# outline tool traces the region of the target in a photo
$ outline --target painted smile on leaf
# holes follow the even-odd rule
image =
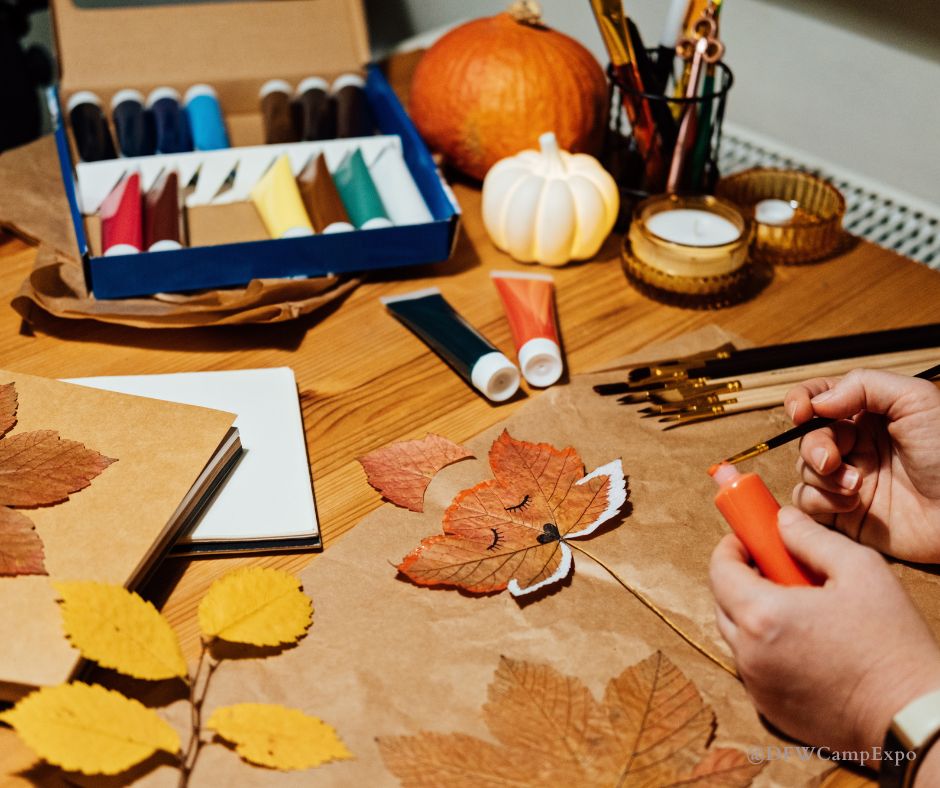
[[[490,448],[489,461],[495,477],[458,493],[444,514],[443,534],[427,537],[397,568],[416,584],[456,586],[472,592],[485,593],[507,589],[516,597],[563,579],[572,569],[572,554],[566,540],[587,536],[619,512],[628,497],[620,459],[615,460],[585,475],[583,462],[574,448],[558,449],[548,444],[518,441],[504,431]]]

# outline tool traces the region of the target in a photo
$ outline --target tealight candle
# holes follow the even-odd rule
[[[747,255],[754,224],[733,205],[710,195],[686,196],[668,194],[651,196],[635,206],[623,253],[626,270],[631,280],[666,293],[721,299],[724,304],[731,297],[732,291],[748,276]]]
[[[730,243],[740,237],[741,231],[733,222],[711,211],[697,209],[680,208],[661,211],[649,217],[646,221],[646,226],[651,233],[659,238],[673,243],[697,247],[719,246]]]
[[[795,215],[797,204],[795,200],[788,201],[780,199],[765,199],[756,203],[754,208],[756,220],[762,224],[779,225],[785,225],[790,223],[793,219]]]

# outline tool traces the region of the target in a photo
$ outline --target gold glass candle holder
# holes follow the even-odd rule
[[[756,231],[751,253],[753,259],[779,265],[810,263],[825,259],[839,250],[845,237],[841,224],[845,213],[845,201],[840,192],[830,184],[808,173],[774,168],[753,168],[722,179],[719,183],[715,193],[737,205],[744,214],[754,219]]]
[[[657,195],[642,201],[636,206],[628,234],[623,242],[622,257],[625,271],[630,282],[642,293],[657,300],[676,305],[703,308],[721,307],[742,300],[750,294],[754,271],[748,260],[748,249],[752,235],[752,222],[733,205],[714,196],[697,196]]]

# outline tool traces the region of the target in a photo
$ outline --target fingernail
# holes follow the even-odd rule
[[[791,421],[795,420],[794,419],[797,406],[797,402],[792,402],[787,405],[787,413]]]
[[[817,395],[811,399],[812,404],[818,404],[823,403],[830,399],[835,393],[833,390],[827,390]]]
[[[848,490],[854,490],[858,484],[860,477],[859,471],[852,467],[848,467],[842,472],[841,483],[842,487]]]
[[[778,517],[778,525],[785,527],[788,527],[801,519],[801,513],[795,507],[785,506],[779,510]]]
[[[826,449],[820,447],[813,450],[812,455],[813,462],[817,470],[822,472],[827,461],[828,453]]]

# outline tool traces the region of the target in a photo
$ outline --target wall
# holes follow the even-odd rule
[[[729,104],[728,120],[732,123],[930,203],[940,206],[940,14],[935,0],[726,0],[722,15],[722,34],[728,50],[727,60],[737,74]],[[495,13],[507,6],[506,0],[365,0],[374,47],[378,52],[404,38],[470,17]],[[545,21],[583,41],[602,60],[606,55],[586,0],[542,0]],[[632,14],[651,44],[658,38],[667,0],[626,0],[627,11]],[[31,38],[49,42],[48,16],[37,14]],[[87,5],[125,5],[134,0],[81,0]]]
[[[940,206],[940,19],[935,0],[907,0],[895,3],[875,0],[726,0],[722,13],[722,35],[728,49],[727,60],[737,75],[727,114],[730,122],[926,201]],[[369,0],[370,24],[376,46],[464,18],[494,13],[507,6],[506,0]],[[587,0],[542,0],[545,21],[583,41],[601,60],[605,55]],[[658,39],[667,0],[626,0],[626,7],[652,45]]]

